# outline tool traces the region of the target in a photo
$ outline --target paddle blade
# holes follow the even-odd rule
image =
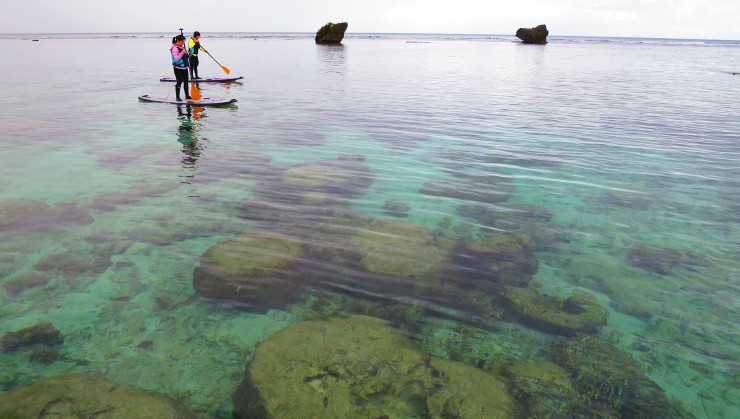
[[[221,66],[221,68],[226,74],[230,74],[230,69],[224,66]]]
[[[191,83],[190,95],[193,100],[201,100],[202,97],[199,90],[194,82]]]

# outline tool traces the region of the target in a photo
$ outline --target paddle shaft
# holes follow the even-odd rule
[[[223,67],[208,51],[204,49],[203,51],[211,57],[219,66]]]

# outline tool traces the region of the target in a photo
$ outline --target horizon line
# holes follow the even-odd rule
[[[615,39],[644,39],[667,40],[685,40],[708,41],[729,41],[740,42],[740,39],[704,38],[686,38],[647,36],[584,35],[550,34],[548,37],[614,38]],[[112,32],[6,32],[0,32],[0,36],[11,35],[99,35],[124,34],[159,34],[170,35],[171,31],[149,31],[127,32],[117,32]],[[359,35],[447,35],[470,36],[500,36],[517,37],[513,34],[489,33],[470,33],[436,32],[351,32],[344,36]],[[314,31],[210,31],[210,33],[217,34],[237,33],[242,34],[302,34],[315,35]]]

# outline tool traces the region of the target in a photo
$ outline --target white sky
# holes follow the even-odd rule
[[[314,32],[327,21],[349,21],[349,32],[454,33],[479,34],[512,34],[520,27],[532,27],[545,22],[552,35],[575,35],[731,39],[740,39],[740,0],[445,0],[275,0],[267,1],[231,0],[120,0],[0,0],[0,33],[101,32],[174,32],[181,26],[188,31],[215,32],[237,31],[246,32]]]

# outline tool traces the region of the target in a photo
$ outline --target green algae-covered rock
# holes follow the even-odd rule
[[[566,300],[554,297],[545,296],[531,289],[513,287],[501,292],[501,293],[508,306],[522,322],[534,328],[550,333],[568,336],[573,336],[578,333],[596,333],[600,327],[606,325],[608,315],[608,311],[599,305],[595,297],[579,290]]]
[[[561,418],[590,418],[613,419],[621,418],[619,413],[608,407],[589,402],[575,390],[568,373],[561,367],[551,362],[541,359],[534,361],[517,361],[504,367],[503,374],[511,382],[513,395],[519,400],[526,410],[526,417],[550,419]]]
[[[512,417],[513,409],[511,398],[507,392],[504,381],[490,373],[463,363],[434,359],[430,361],[433,376],[437,374],[433,370],[439,371],[442,387],[427,399],[427,407],[432,418],[507,418]]]
[[[255,232],[228,239],[211,247],[201,258],[200,265],[194,270],[193,287],[205,297],[242,304],[257,312],[265,312],[271,308],[281,308],[296,301],[304,290],[305,282],[298,265],[303,255],[302,244],[296,239],[282,234],[267,232]]]
[[[370,272],[404,278],[414,278],[418,280],[426,280],[436,276],[449,265],[451,258],[452,242],[436,238],[424,227],[413,223],[397,221],[376,220],[370,222],[366,228],[360,229],[352,239],[352,245],[356,247],[362,256],[361,263],[363,268]]]
[[[672,403],[663,390],[652,380],[643,373],[638,363],[627,354],[611,344],[594,337],[589,336],[581,338],[556,341],[552,346],[551,360],[562,367],[570,374],[574,388],[590,401],[603,403],[619,412],[622,417],[637,418],[689,418],[693,416],[687,412],[677,403]]]
[[[0,418],[27,419],[47,418],[72,419],[103,418],[110,419],[193,419],[197,417],[181,404],[150,392],[110,381],[100,376],[72,375],[45,379],[32,384],[17,388],[0,396]]]
[[[513,409],[512,400],[505,390],[503,378],[460,363],[430,358],[416,349],[409,338],[383,321],[365,316],[353,316],[348,318],[303,322],[285,329],[259,345],[242,383],[232,396],[238,418],[342,418],[357,417],[380,418],[384,417],[481,418],[506,418],[511,416]]]
[[[284,185],[275,185],[279,189],[287,188],[292,189],[296,188],[308,191],[319,191],[344,196],[352,196],[362,193],[370,184],[373,178],[367,165],[360,159],[348,159],[322,160],[294,166],[282,173],[280,179]]]
[[[492,283],[496,284],[526,287],[538,269],[538,262],[533,253],[534,247],[531,239],[527,234],[495,233],[483,238],[469,241],[456,251],[456,263],[463,268],[464,274],[477,282],[479,286]]]

